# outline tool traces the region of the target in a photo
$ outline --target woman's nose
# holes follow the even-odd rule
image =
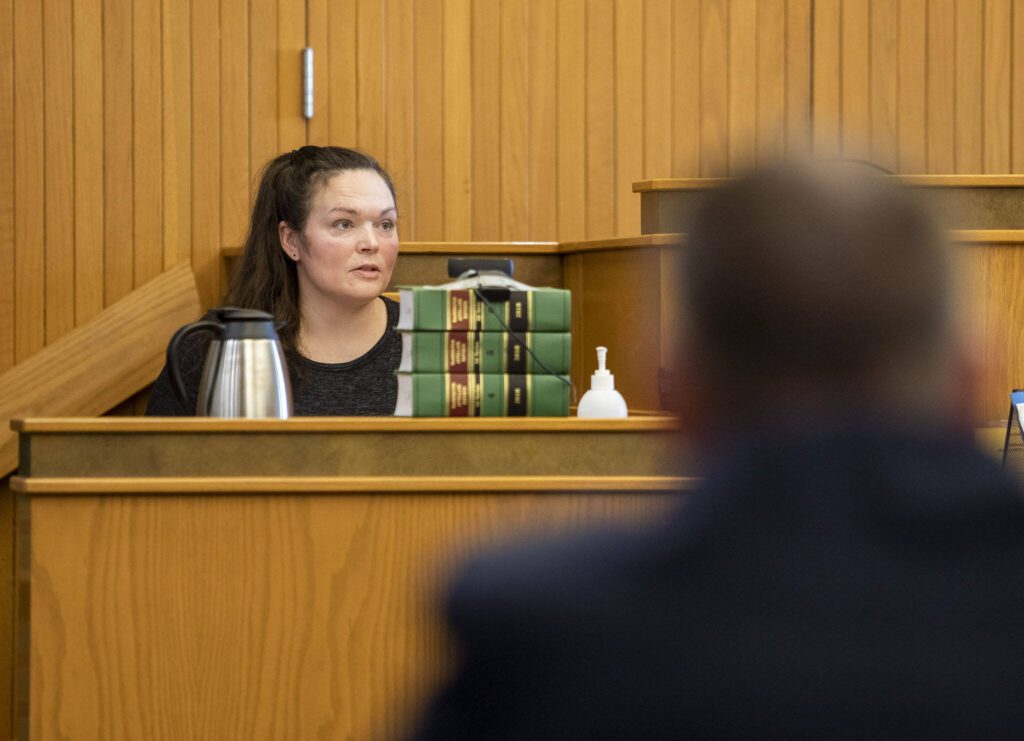
[[[379,239],[373,224],[368,224],[361,227],[360,236],[357,244],[357,248],[363,251],[369,251],[379,249]]]

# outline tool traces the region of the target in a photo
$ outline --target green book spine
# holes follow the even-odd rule
[[[433,417],[484,416],[489,417],[512,416],[568,416],[569,392],[568,379],[563,376],[520,374],[443,374],[399,373],[398,405],[396,411],[397,416]]]
[[[444,332],[402,332],[403,350],[399,371],[422,373],[486,373],[536,374],[545,373],[568,374],[570,369],[571,337],[568,332],[523,332],[512,335],[506,332],[475,332],[455,330]]]
[[[400,289],[400,309],[399,330],[416,330],[439,331],[462,330],[504,331],[565,332],[571,330],[571,295],[567,289],[537,288],[526,291],[511,291],[507,302],[490,302],[489,306],[479,299],[475,291],[470,289],[448,289],[433,287],[413,287]]]

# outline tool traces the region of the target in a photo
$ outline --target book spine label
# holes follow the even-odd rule
[[[529,376],[523,375],[513,375],[508,377],[508,391],[506,395],[506,416],[527,416],[529,407],[530,395],[530,391],[528,383]]]
[[[530,324],[532,297],[532,292],[516,291],[511,291],[506,311],[506,321],[511,331],[516,332],[525,332],[530,328]]]
[[[412,374],[413,397],[412,410],[413,416],[445,416],[458,417],[481,416],[566,416],[568,412],[569,393],[565,377],[512,374],[482,374],[451,373],[447,374]]]
[[[403,333],[403,357],[401,370],[414,372],[437,373],[507,373],[511,374],[544,373],[568,374],[570,368],[571,338],[569,332],[551,333],[524,332],[513,335],[503,332],[480,332],[451,330],[444,332],[419,331]]]
[[[502,333],[501,337],[503,348],[504,366],[501,371],[513,374],[522,374],[528,372],[527,363],[526,362],[528,355],[523,344],[515,337],[508,334]],[[530,342],[528,333],[525,338],[528,343]]]
[[[484,303],[472,289],[439,290],[426,288],[403,291],[403,303],[409,294],[415,307],[410,314],[403,313],[399,325],[400,329],[444,331],[458,330],[566,332],[570,330],[570,293],[562,289],[551,289],[524,291],[511,291],[509,301]]]

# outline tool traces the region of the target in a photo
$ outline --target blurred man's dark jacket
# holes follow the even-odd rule
[[[630,533],[609,531],[493,555],[470,564],[450,594],[449,617],[462,649],[462,662],[454,680],[430,708],[419,739],[560,739],[1021,737],[1024,733],[1024,507],[1013,481],[967,441],[922,433],[909,434],[852,427],[828,433],[755,435],[734,441],[735,449],[719,461],[700,492],[681,495],[682,507],[657,528]]]

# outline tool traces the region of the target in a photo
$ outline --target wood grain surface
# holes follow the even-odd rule
[[[939,188],[960,187],[989,188],[1010,187],[1015,188],[1024,187],[1024,175],[1014,174],[961,175],[957,174],[902,174],[893,176],[901,182],[916,187],[934,187]],[[680,178],[660,178],[638,181],[633,184],[633,191],[639,193],[670,190],[702,190],[729,182],[727,178],[710,178],[682,177]]]
[[[38,498],[32,504],[32,642],[30,731],[37,738],[156,739],[401,738],[408,734],[424,700],[451,668],[452,646],[439,621],[440,590],[467,553],[529,535],[560,533],[600,521],[637,522],[659,518],[677,497],[647,493],[595,495],[535,494],[391,495],[84,496]]]
[[[4,19],[4,24],[0,26],[0,108],[0,373],[13,365],[15,356],[13,315],[15,307],[15,251],[14,232],[15,226],[14,211],[15,195],[14,178],[15,165],[14,146],[15,129],[14,84],[14,35],[1,29],[13,28],[14,13],[13,0],[1,0],[0,5],[0,18]]]
[[[163,364],[167,338],[180,325],[195,318],[199,309],[194,277],[186,264],[163,274],[24,362],[0,375],[0,420],[6,421],[18,416],[76,414],[100,414],[122,399],[147,385]],[[0,476],[17,466],[17,437],[11,432],[0,428]]]
[[[312,476],[282,477],[278,476],[196,477],[131,477],[64,477],[54,478],[13,476],[10,485],[12,491],[38,496],[135,493],[141,494],[200,493],[356,493],[379,492],[430,493],[567,492],[674,491],[691,488],[698,480],[688,477],[656,476],[510,476],[346,476],[342,477]]]
[[[269,419],[227,419],[186,417],[164,418],[53,418],[37,417],[13,419],[10,428],[18,432],[51,434],[78,433],[103,434],[119,432],[137,433],[262,432],[403,432],[429,433],[443,431],[488,432],[665,432],[677,429],[678,421],[669,415],[642,415],[624,419],[552,418],[528,417],[516,418],[428,418],[362,417],[336,418],[295,417],[287,420]]]
[[[3,526],[0,530],[0,573],[5,575],[2,588],[0,588],[0,668],[0,735],[4,738],[18,738],[13,725],[13,700],[15,688],[15,619],[14,615],[15,605],[15,551],[14,544],[15,522],[15,495],[10,486],[10,477],[0,477],[0,522]]]

